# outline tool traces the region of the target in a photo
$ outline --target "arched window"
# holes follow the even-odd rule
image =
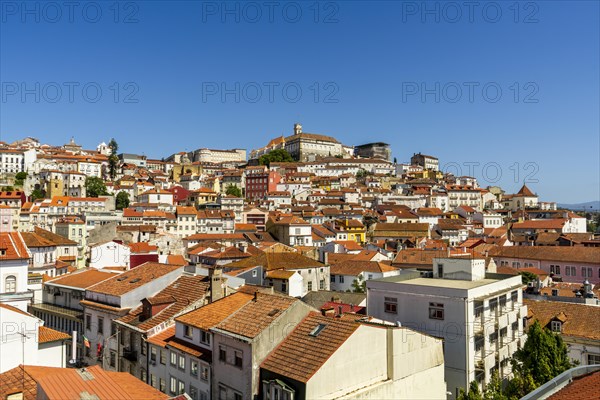
[[[16,291],[16,278],[14,275],[10,275],[6,277],[5,282],[5,292],[8,293],[15,293]]]

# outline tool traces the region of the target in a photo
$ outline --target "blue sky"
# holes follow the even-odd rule
[[[398,162],[408,161],[415,151],[436,155],[447,170],[477,176],[483,186],[499,184],[509,192],[518,190],[524,181],[545,200],[576,202],[600,199],[600,64],[600,9],[597,1],[481,2],[471,10],[461,2],[272,2],[273,6],[258,2],[81,2],[73,9],[65,2],[0,2],[0,138],[8,142],[30,135],[50,144],[65,144],[71,136],[88,148],[115,137],[123,151],[141,153],[157,158],[200,147],[250,149],[264,145],[272,136],[289,135],[295,122],[303,123],[304,131],[332,135],[350,146],[376,140],[389,142]]]

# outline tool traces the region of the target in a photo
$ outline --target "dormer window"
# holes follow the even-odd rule
[[[555,321],[551,321],[551,330],[554,332],[558,332],[559,334],[562,330],[562,323],[563,322],[554,320]]]

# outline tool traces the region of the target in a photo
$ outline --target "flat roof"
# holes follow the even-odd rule
[[[433,287],[468,290],[501,281],[498,279],[493,279],[487,278],[473,281],[467,280],[461,280],[437,278],[424,278],[420,277],[416,278],[404,277],[400,276],[394,276],[378,279],[375,281],[381,281],[406,284],[413,285]]]

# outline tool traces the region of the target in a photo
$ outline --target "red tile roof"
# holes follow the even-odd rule
[[[585,375],[574,378],[568,385],[549,397],[548,400],[572,400],[577,399],[596,400],[600,400],[600,371],[596,371]]]
[[[262,363],[261,368],[301,382],[307,382],[338,349],[359,327],[360,323],[349,320],[331,318],[323,316],[319,313],[310,313],[291,333]],[[321,323],[325,326],[318,335],[310,335],[317,328]]]

